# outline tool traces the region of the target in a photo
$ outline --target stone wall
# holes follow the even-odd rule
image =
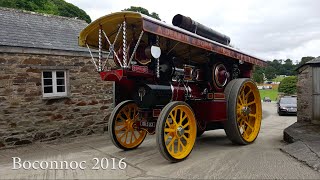
[[[297,121],[300,122],[311,122],[312,116],[312,69],[308,66],[304,66],[303,68],[299,69],[298,79],[297,86],[297,97],[298,101],[297,106]]]
[[[88,135],[95,133],[102,133],[106,130],[108,117],[111,111],[112,105],[112,83],[101,81],[98,73],[96,73],[89,57],[62,56],[44,55],[18,54],[0,53],[0,148],[4,148],[31,143],[37,141],[43,142],[53,140],[58,138]],[[46,99],[42,98],[41,72],[46,69],[68,69],[69,73],[69,83],[70,93],[68,97],[56,99]]]

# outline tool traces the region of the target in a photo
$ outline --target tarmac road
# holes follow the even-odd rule
[[[296,121],[296,116],[283,116],[279,117],[276,112],[276,107],[275,103],[263,103],[263,117],[262,128],[258,137],[254,144],[246,146],[240,146],[232,145],[226,136],[223,130],[219,130],[206,132],[197,140],[193,151],[186,161],[178,163],[168,163],[160,154],[156,148],[155,140],[155,136],[149,136],[145,141],[138,149],[131,151],[122,151],[113,146],[110,139],[106,135],[102,136],[97,135],[66,140],[63,142],[47,143],[38,143],[28,146],[14,149],[0,150],[0,179],[16,178],[33,179],[129,179],[153,179],[168,178],[191,179],[258,179],[320,179],[320,173],[314,170],[281,151],[280,148],[286,144],[282,141],[283,129]],[[13,156],[20,157],[22,161],[27,160],[31,162],[40,161],[65,161],[69,162],[74,161],[80,162],[85,161],[86,170],[81,170],[79,167],[74,170],[31,170],[33,169],[25,170],[21,169],[17,170],[12,170],[13,165],[12,160]],[[93,158],[101,159],[106,157],[109,161],[109,167],[106,169],[92,170],[95,165]],[[112,158],[116,158],[116,164],[120,158],[124,158],[127,166],[124,170],[118,168],[112,170]]]

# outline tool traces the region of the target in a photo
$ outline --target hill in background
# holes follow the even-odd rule
[[[36,12],[61,16],[68,17],[76,17],[80,19],[84,20],[88,23],[92,22],[90,16],[86,14],[86,12],[74,5],[70,3],[68,3],[63,0],[0,0],[0,7],[5,7],[10,8],[19,9]]]

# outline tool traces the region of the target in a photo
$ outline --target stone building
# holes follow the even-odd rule
[[[320,57],[318,57],[311,61],[310,61],[298,68],[298,82],[297,84],[298,112],[297,116],[298,122],[307,122],[315,124],[320,124]]]
[[[297,106],[298,109],[297,114],[297,122],[284,129],[283,135],[283,139],[287,142],[292,144],[284,146],[281,150],[291,155],[291,156],[308,165],[315,170],[320,171],[320,160],[319,156],[320,152],[320,57],[308,62],[297,69],[298,73],[297,92],[297,99],[298,97]]]
[[[27,144],[37,141],[47,141],[59,138],[86,135],[94,133],[103,133],[106,128],[107,118],[104,118],[109,115],[112,101],[112,84],[101,81],[90,60],[91,58],[87,50],[78,46],[77,40],[79,32],[87,25],[84,21],[50,15],[46,15],[4,8],[0,8],[0,113],[0,148],[13,147],[11,146]]]

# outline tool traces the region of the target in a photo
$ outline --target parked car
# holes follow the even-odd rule
[[[282,115],[286,115],[290,114],[295,115],[297,114],[297,97],[291,96],[285,96],[280,98],[277,104],[277,111],[280,116]]]
[[[263,102],[271,102],[271,101],[270,97],[264,97],[263,100]]]

